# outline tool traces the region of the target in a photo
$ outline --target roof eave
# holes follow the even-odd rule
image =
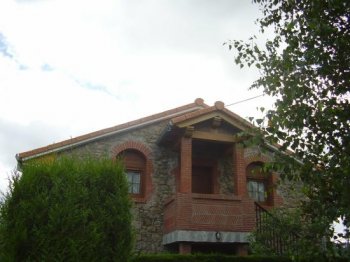
[[[43,147],[41,152],[40,148],[34,150],[39,150],[39,152],[35,153],[31,153],[31,151],[24,152],[22,153],[16,154],[16,158],[18,162],[22,162],[42,156],[63,151],[91,142],[110,136],[142,127],[155,123],[159,122],[164,120],[173,118],[179,115],[198,110],[207,107],[205,103],[199,104],[195,103],[195,106],[189,108],[184,110],[179,111],[175,111],[174,113],[157,118],[137,124],[123,128],[119,129],[96,136],[89,138],[83,139],[80,141],[69,143],[69,139],[66,145],[60,146],[54,147],[56,146],[51,145],[52,148],[44,149],[47,147]],[[75,139],[70,139],[73,140]],[[49,147],[51,146],[46,146]]]

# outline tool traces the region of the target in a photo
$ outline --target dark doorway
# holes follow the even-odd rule
[[[213,192],[213,167],[211,166],[193,166],[192,169],[192,192],[195,193],[208,194],[212,194]]]
[[[234,244],[232,243],[193,243],[192,246],[192,253],[211,253],[228,254],[232,255],[236,254],[236,249]]]

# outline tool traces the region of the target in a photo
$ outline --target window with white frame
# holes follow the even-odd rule
[[[261,162],[253,162],[248,165],[246,169],[247,181],[247,191],[250,198],[251,198],[257,202],[268,202],[267,186],[268,182],[269,174],[263,171],[263,165],[265,165]]]
[[[266,191],[264,182],[260,181],[248,180],[247,186],[248,188],[248,193],[251,198],[258,202],[265,202],[266,200]]]
[[[136,150],[132,149],[128,149],[121,152],[120,156],[124,163],[125,168],[125,172],[127,179],[129,187],[129,193],[133,195],[140,196],[144,195],[145,180],[146,160],[142,153]]]
[[[141,173],[138,171],[127,170],[126,173],[129,186],[129,193],[134,194],[140,194],[141,192]]]

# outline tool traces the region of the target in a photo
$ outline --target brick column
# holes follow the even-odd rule
[[[179,254],[191,254],[191,244],[184,242],[180,243],[179,244]]]
[[[246,193],[246,174],[244,156],[244,151],[243,146],[236,143],[233,146],[233,164],[234,190],[236,195],[239,196],[244,196]]]
[[[180,178],[179,191],[182,193],[191,193],[192,189],[192,138],[190,137],[182,137],[181,140],[181,154],[180,158],[181,164],[180,162],[181,167],[180,172]]]
[[[241,256],[247,256],[248,254],[248,244],[238,243],[240,244],[236,244],[236,255]]]

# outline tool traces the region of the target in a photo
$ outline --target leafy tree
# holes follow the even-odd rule
[[[123,169],[121,165],[109,159],[75,158],[61,157],[53,161],[38,161],[24,164],[21,177],[17,172],[13,177],[9,192],[0,207],[0,261],[128,261],[132,246],[133,236],[131,226],[130,200],[128,194],[128,188]]]
[[[262,47],[256,43],[257,36],[253,36],[248,42],[237,40],[229,41],[228,46],[236,51],[235,63],[241,66],[255,66],[260,72],[260,76],[250,87],[262,89],[265,94],[276,97],[274,109],[267,111],[264,119],[257,121],[266,140],[270,143],[281,143],[280,158],[272,167],[291,179],[301,179],[305,186],[304,190],[309,200],[304,203],[303,209],[313,226],[312,231],[319,236],[332,235],[329,225],[341,216],[346,226],[350,226],[350,86],[350,0],[252,0],[262,9],[262,17],[257,20],[261,34],[272,28],[275,32]],[[294,158],[286,157],[286,149],[292,149],[296,158],[302,161],[302,165]]]
[[[268,213],[261,214],[259,225],[261,226],[250,235],[249,240],[253,254],[258,255],[281,255],[289,257],[293,257],[296,261],[303,261],[303,259],[309,259],[310,261],[319,260],[318,257],[341,257],[346,255],[346,249],[336,243],[325,241],[325,238],[314,234],[313,228],[315,224],[309,223],[302,210],[298,208],[287,208],[283,207],[272,210]]]

